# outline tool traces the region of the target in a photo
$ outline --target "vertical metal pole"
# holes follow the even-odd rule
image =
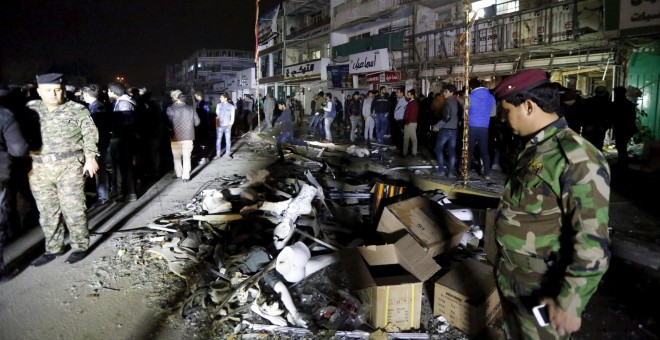
[[[463,133],[462,164],[461,174],[463,179],[463,185],[467,185],[469,173],[468,154],[469,128],[468,124],[469,120],[469,108],[470,104],[469,91],[469,80],[470,58],[470,40],[469,31],[471,26],[471,22],[473,22],[469,16],[471,4],[469,0],[464,0],[465,26],[465,48],[464,55],[465,59],[464,66],[465,101],[464,108],[464,129]]]
[[[259,110],[259,102],[258,98],[259,92],[260,67],[259,58],[259,40],[258,42],[259,36],[259,0],[255,0],[256,2],[255,28],[255,70],[256,68],[255,77],[256,90],[255,97],[256,105],[255,105],[257,113],[258,121],[258,131],[261,132],[261,126]]]

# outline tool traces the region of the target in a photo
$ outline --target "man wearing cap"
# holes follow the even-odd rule
[[[40,222],[45,238],[46,253],[32,263],[37,267],[49,262],[65,252],[64,236],[65,232],[65,222],[70,235],[70,241],[73,252],[67,259],[66,263],[74,263],[83,259],[89,246],[84,188],[85,176],[94,176],[98,169],[96,160],[97,152],[98,132],[89,112],[82,104],[65,100],[61,74],[45,74],[37,77],[37,91],[42,99],[28,102],[28,108],[38,113],[41,136],[41,147],[30,151],[34,166],[29,174],[30,185],[40,214]]]
[[[200,124],[200,119],[196,111],[192,106],[186,105],[185,100],[186,96],[179,90],[175,90],[171,93],[174,103],[166,109],[166,114],[173,130],[173,134],[171,138],[171,148],[176,176],[186,182],[190,180],[191,162],[191,156],[193,149],[193,142],[195,138],[195,127]]]
[[[610,256],[608,248],[608,212],[610,185],[610,173],[606,159],[596,148],[568,127],[566,121],[557,114],[560,105],[558,88],[548,82],[543,70],[524,70],[504,80],[495,90],[494,94],[502,102],[503,116],[510,124],[514,133],[528,140],[506,183],[489,243],[498,249],[494,254],[495,274],[505,317],[505,329],[510,338],[565,338],[580,329],[582,313],[608,267]],[[544,304],[548,307],[549,325],[542,327],[537,323],[532,311],[534,307]]]

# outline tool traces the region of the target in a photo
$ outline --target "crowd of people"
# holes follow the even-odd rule
[[[469,90],[468,149],[467,162],[487,180],[493,167],[506,164],[507,179],[495,222],[486,241],[496,250],[487,252],[494,267],[508,335],[513,338],[563,337],[581,328],[581,315],[609,265],[608,216],[610,168],[602,152],[606,131],[613,126],[621,164],[627,165],[626,147],[635,130],[635,105],[625,98],[626,88],[614,88],[614,102],[604,87],[595,87],[594,96],[583,101],[577,92],[550,82],[543,70],[526,70],[507,78],[490,91],[477,79],[472,79],[462,92],[453,85],[445,84],[437,95],[421,96],[414,90],[395,89],[391,95],[384,86],[364,94],[356,91],[342,102],[330,93],[318,93],[312,102],[308,129],[328,143],[347,134],[351,142],[386,143],[386,139],[397,147],[402,157],[418,157],[418,142],[436,154],[439,175],[455,177],[458,141],[463,139],[464,92]],[[177,179],[188,182],[195,150],[200,161],[231,159],[231,137],[253,129],[258,121],[266,128],[280,126],[276,150],[283,161],[283,144],[308,145],[294,138],[294,123],[302,124],[304,110],[297,99],[276,100],[270,94],[256,99],[246,94],[235,104],[223,93],[214,111],[199,93],[193,93],[188,105],[188,96],[178,89],[170,92],[171,104],[160,108],[143,89],[127,89],[120,83],[110,83],[105,88],[92,84],[68,92],[61,74],[51,73],[38,76],[36,87],[0,92],[0,255],[10,225],[22,225],[11,212],[17,194],[32,202],[45,238],[45,253],[32,263],[39,267],[72,250],[66,262],[75,263],[85,258],[89,245],[86,211],[85,183],[93,183],[97,193],[95,205],[105,205],[112,198],[129,203],[137,199],[138,181],[158,177],[168,170],[161,157],[170,154]],[[550,326],[539,324],[532,310],[545,305]],[[66,230],[70,237],[69,245],[64,244]],[[0,273],[5,267],[0,256]]]
[[[438,174],[451,178],[459,175],[458,165],[463,162],[463,148],[465,88],[458,90],[453,84],[445,84],[437,94],[420,95],[413,89],[392,88],[391,94],[386,86],[381,86],[378,91],[354,92],[346,96],[344,103],[330,93],[319,92],[310,103],[309,135],[329,144],[338,138],[348,139],[352,144],[359,141],[371,143],[395,145],[401,156],[417,157],[421,149],[426,149],[436,158]],[[614,87],[614,102],[603,86],[595,87],[593,96],[584,100],[578,91],[566,88],[557,83],[552,83],[560,95],[560,107],[557,113],[567,121],[569,127],[581,135],[600,150],[603,150],[607,130],[612,129],[621,167],[627,167],[628,158],[627,147],[633,135],[637,132],[635,106],[627,97],[625,87]],[[501,105],[497,104],[493,94],[494,86],[489,89],[479,78],[471,78],[468,85],[470,99],[468,124],[469,128],[467,158],[468,167],[489,181],[491,170],[509,171],[521,146],[521,139],[515,135],[503,117]]]

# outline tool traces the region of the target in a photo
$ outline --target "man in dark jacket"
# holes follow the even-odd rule
[[[282,111],[281,115],[277,118],[276,125],[281,123],[281,127],[280,134],[277,140],[276,146],[279,157],[279,161],[284,161],[284,156],[282,147],[284,143],[302,146],[307,146],[306,142],[297,140],[294,138],[293,131],[293,124],[291,114],[291,109],[287,107],[285,102],[280,99],[277,103],[278,108]]]
[[[4,107],[0,105],[0,276],[4,271],[4,265],[3,254],[7,228],[8,228],[9,210],[10,203],[9,200],[8,183],[10,176],[11,157],[19,157],[27,155],[28,145],[22,135],[19,127],[14,118],[13,113]]]
[[[166,111],[167,116],[172,126],[173,131],[173,135],[171,139],[171,146],[176,177],[181,179],[186,182],[190,180],[191,162],[191,156],[193,149],[193,142],[195,139],[195,129],[200,123],[200,119],[195,109],[185,103],[185,95],[178,90],[174,90],[171,95],[174,102]]]
[[[444,175],[450,178],[454,178],[456,158],[456,145],[458,133],[458,127],[459,105],[453,94],[456,90],[455,85],[449,84],[443,87],[443,91],[437,96],[442,96],[445,101],[443,107],[443,111],[442,118],[433,127],[433,131],[438,132],[437,140],[435,149],[439,175]],[[449,158],[449,163],[446,170],[444,166],[444,149],[446,145]]]
[[[359,92],[355,91],[351,99],[347,103],[346,107],[346,111],[351,123],[351,127],[350,138],[351,142],[355,142],[356,138],[356,133],[358,128],[358,124],[362,118],[361,115],[361,104],[359,98]]]
[[[604,86],[599,86],[594,89],[594,96],[591,97],[585,100],[584,107],[582,125],[582,136],[586,139],[600,151],[603,149],[605,136],[608,129],[612,126],[611,107],[612,103],[607,90]]]
[[[97,145],[99,152],[98,161],[99,165],[99,169],[97,173],[97,204],[102,205],[108,201],[109,197],[109,192],[108,188],[109,182],[109,173],[112,173],[111,161],[108,152],[111,136],[112,113],[108,111],[104,103],[99,100],[99,86],[95,84],[91,84],[82,88],[83,100],[88,104],[88,108],[99,134],[99,140]]]
[[[389,126],[388,116],[390,111],[390,101],[385,86],[381,86],[379,94],[373,99],[371,106],[371,111],[372,115],[375,115],[376,129],[376,136],[378,143],[382,143],[387,130]]]

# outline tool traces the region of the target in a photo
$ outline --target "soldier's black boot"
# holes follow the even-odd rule
[[[41,256],[31,263],[32,266],[38,267],[46,264],[50,262],[55,259],[58,255],[59,254],[52,254],[46,253]]]
[[[78,262],[85,258],[87,254],[87,252],[83,250],[77,250],[73,252],[72,252],[66,260],[65,262],[69,264],[73,264]]]

